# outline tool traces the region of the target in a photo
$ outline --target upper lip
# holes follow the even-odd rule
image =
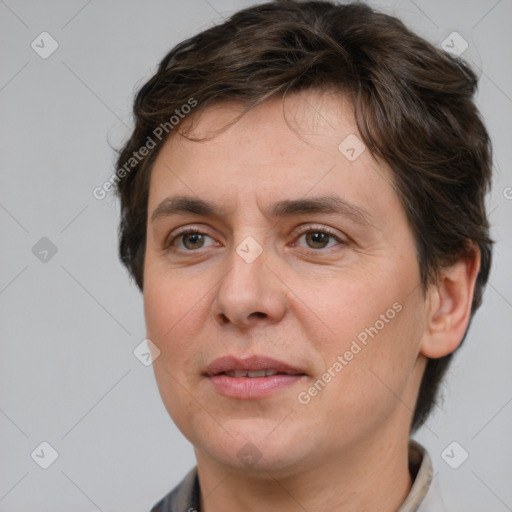
[[[234,356],[226,356],[217,358],[208,365],[205,371],[207,376],[211,376],[235,370],[239,370],[254,371],[267,369],[291,375],[301,375],[306,373],[302,369],[294,367],[284,362],[261,355],[254,355],[244,358],[238,358]]]

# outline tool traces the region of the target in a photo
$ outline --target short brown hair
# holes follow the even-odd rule
[[[330,87],[350,98],[361,137],[371,153],[388,164],[393,171],[395,187],[414,233],[423,291],[438,278],[440,270],[478,248],[482,257],[472,303],[471,320],[481,302],[491,263],[492,247],[485,207],[485,196],[491,184],[492,152],[490,139],[473,100],[478,78],[465,62],[448,54],[411,32],[396,18],[376,11],[361,3],[339,5],[329,1],[276,0],[239,11],[226,21],[180,43],[164,57],[154,75],[139,91],[134,102],[135,129],[119,154],[116,168],[121,169],[154,134],[157,126],[168,126],[163,142],[173,134],[168,120],[194,97],[197,106],[191,115],[199,115],[209,104],[236,100],[247,110],[270,98],[283,97],[286,93]],[[162,143],[138,161],[115,184],[121,204],[121,217],[119,229],[119,257],[142,291],[149,184],[151,169]],[[413,417],[412,430],[417,429],[426,419],[434,404],[439,384],[451,358],[450,354],[441,358],[428,360]]]

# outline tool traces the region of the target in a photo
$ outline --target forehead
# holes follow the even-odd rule
[[[204,197],[216,196],[219,201],[226,200],[226,207],[233,202],[233,194],[249,198],[249,191],[259,191],[258,200],[282,199],[284,195],[296,198],[310,194],[325,195],[335,192],[351,195],[354,201],[375,202],[376,190],[380,190],[380,203],[396,202],[392,181],[392,172],[388,167],[375,159],[365,147],[358,132],[351,103],[346,97],[328,92],[305,91],[285,96],[287,100],[271,99],[253,108],[241,116],[244,107],[235,102],[210,105],[198,116],[186,118],[180,128],[190,140],[176,132],[166,141],[153,166],[150,191],[150,208],[171,192]]]
[[[205,139],[200,143],[208,143],[219,151],[225,146],[251,141],[255,148],[264,148],[264,155],[278,157],[284,155],[287,149],[291,148],[302,151],[310,150],[323,151],[327,149],[337,150],[340,142],[349,134],[359,134],[353,113],[353,105],[347,96],[328,90],[323,91],[312,89],[305,91],[287,94],[285,98],[271,98],[248,110],[244,110],[244,105],[234,101],[226,101],[210,105],[200,114],[193,114],[183,121],[179,131],[169,139],[167,145],[177,149],[184,148],[198,139]]]

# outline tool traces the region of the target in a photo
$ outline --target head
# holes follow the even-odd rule
[[[492,157],[489,137],[473,101],[478,79],[469,67],[409,31],[400,21],[361,4],[336,5],[330,2],[278,1],[239,11],[228,20],[179,44],[163,58],[156,73],[138,92],[134,106],[135,128],[118,157],[117,191],[121,201],[120,256],[144,296],[148,336],[162,351],[154,367],[164,404],[186,436],[207,451],[233,437],[260,440],[292,409],[294,420],[285,426],[289,439],[313,450],[314,443],[300,433],[319,427],[328,416],[351,439],[365,435],[392,418],[400,418],[408,432],[421,426],[434,406],[440,382],[478,307],[489,275],[492,242],[485,210],[485,196],[490,186]],[[279,396],[244,403],[214,394],[204,373],[214,358],[235,352],[289,356],[305,375],[301,389],[294,384]],[[337,196],[346,201],[339,216],[305,204],[286,215],[272,215],[272,206],[281,201]],[[215,213],[183,201],[173,201],[190,211],[179,216],[152,214],[170,197],[188,196],[216,207]],[[186,225],[203,235],[179,236],[178,227]],[[306,221],[313,236],[298,233],[297,227]],[[255,256],[249,264],[242,256],[241,246]],[[330,228],[330,235],[321,235],[315,228]],[[210,403],[218,417],[204,409]],[[284,440],[276,434],[276,447]]]

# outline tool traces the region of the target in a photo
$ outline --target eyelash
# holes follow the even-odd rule
[[[169,250],[174,250],[174,252],[179,252],[192,253],[200,251],[202,248],[192,250],[172,249],[174,242],[184,235],[191,234],[198,234],[205,235],[211,238],[213,238],[207,233],[195,228],[185,228],[185,229],[171,237],[164,243],[164,249]],[[342,240],[334,233],[330,229],[323,227],[309,227],[301,231],[296,236],[299,238],[308,233],[323,233],[336,240],[342,246],[348,245],[346,241]],[[309,248],[304,248],[311,253],[326,252],[328,248],[313,249]]]

